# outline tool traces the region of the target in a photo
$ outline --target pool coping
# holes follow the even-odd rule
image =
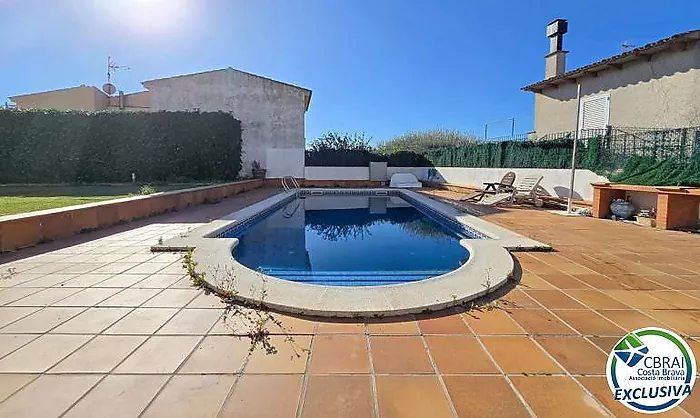
[[[245,222],[296,195],[296,191],[283,192],[197,228],[184,235],[173,238],[153,247],[152,251],[179,251],[194,249],[193,258],[197,263],[197,270],[205,274],[205,281],[217,293],[226,293],[243,302],[262,304],[272,309],[297,314],[332,317],[381,317],[433,311],[463,304],[494,291],[512,277],[515,267],[513,259],[508,250],[546,250],[550,247],[415,192],[403,189],[374,188],[370,189],[335,189],[301,189],[330,194],[358,194],[358,190],[365,194],[392,192],[409,201],[413,200],[451,220],[486,235],[487,239],[462,239],[459,243],[470,252],[470,257],[462,266],[445,274],[427,279],[408,283],[372,286],[328,286],[295,282],[276,278],[253,270],[237,262],[231,254],[238,242],[238,238],[212,238],[218,234]]]

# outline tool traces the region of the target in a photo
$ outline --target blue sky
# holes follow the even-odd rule
[[[362,132],[378,141],[411,130],[445,128],[482,133],[485,122],[516,117],[516,131],[525,132],[533,128],[533,97],[519,88],[544,77],[544,55],[548,48],[544,26],[558,16],[570,20],[564,46],[569,52],[567,70],[620,52],[623,41],[639,46],[682,31],[700,28],[700,1],[574,1],[319,0],[0,0],[0,101],[11,95],[86,84],[101,86],[105,80],[107,55],[112,55],[118,63],[132,68],[115,74],[113,82],[126,92],[142,89],[139,81],[229,66],[313,89],[313,98],[307,117],[307,141],[328,130]],[[490,135],[509,134],[509,122],[489,126]]]

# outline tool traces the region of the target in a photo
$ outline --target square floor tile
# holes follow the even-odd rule
[[[534,339],[571,374],[604,375],[607,360],[607,356],[600,351],[597,347],[581,337],[567,337],[539,336]]]
[[[107,308],[97,307],[88,309],[51,331],[57,333],[92,334],[96,334],[101,332],[131,311],[131,308]]]
[[[142,336],[98,336],[89,342],[52,368],[48,373],[91,373],[95,372],[106,373],[112,370],[117,364],[131,353],[140,344],[148,337]]]
[[[606,335],[611,336],[620,335],[624,330],[602,316],[591,310],[558,310],[553,312],[570,326],[579,332],[584,335]]]
[[[434,418],[453,417],[449,402],[436,376],[377,376],[376,381],[379,417],[386,418],[429,417]]]
[[[499,305],[503,309],[530,309],[534,308],[538,309],[542,307],[534,300],[530,297],[524,292],[518,289],[513,289],[505,295],[498,299]]]
[[[144,274],[127,274],[123,273],[115,275],[110,278],[99,283],[94,285],[93,287],[107,287],[124,288],[132,286],[137,284],[147,278],[148,276]]]
[[[479,373],[499,373],[499,371],[478,342],[475,337],[461,336],[426,336],[425,338],[431,355],[439,373],[446,374]]]
[[[257,346],[252,353],[243,373],[304,373],[306,366],[312,337],[299,335],[293,336],[291,342],[282,336],[270,336],[270,344],[277,350],[277,354],[267,354],[265,350],[262,346]]]
[[[357,373],[366,374],[370,373],[370,369],[366,337],[365,335],[319,335],[314,338],[313,349],[309,369],[310,373],[314,374],[341,373]]]
[[[29,288],[15,287],[13,288],[3,289],[5,290],[0,289],[0,306],[5,305],[26,297],[32,294],[39,292],[43,292],[43,289],[33,288]]]
[[[9,304],[9,306],[49,306],[78,292],[82,289],[74,288],[47,288],[38,292],[15,301]]]
[[[67,409],[100,380],[101,375],[44,375],[35,380],[0,405],[0,416],[16,418],[57,417]]]
[[[280,314],[274,314],[273,316],[274,320],[268,320],[265,324],[266,329],[268,329],[271,334],[288,335],[309,335],[313,334],[316,326],[315,322],[308,319]]]
[[[478,418],[490,416],[497,417],[530,417],[529,413],[506,380],[500,376],[444,376],[443,378],[449,394],[459,417],[471,417]]]
[[[367,333],[374,335],[388,334],[393,335],[418,335],[420,332],[416,322],[411,319],[409,319],[399,322],[391,322],[393,318],[389,320],[376,321],[367,323]]]
[[[305,398],[301,417],[306,418],[326,418],[330,417],[339,418],[355,418],[372,417],[374,412],[371,380],[368,375],[358,375],[354,376],[310,376],[308,380]]]
[[[7,319],[23,316],[23,318],[1,329],[0,332],[5,333],[44,333],[70,319],[84,310],[86,308],[68,308],[50,307],[38,310],[40,308],[20,308],[2,307],[0,310],[0,323]],[[33,311],[36,311],[28,316],[24,316]]]
[[[323,321],[317,323],[316,334],[333,334],[337,333],[352,334],[365,334],[366,331],[364,323],[356,320],[338,320],[334,321]]]
[[[0,374],[0,402],[1,402],[39,376],[40,375],[34,374]]]
[[[185,306],[197,296],[200,291],[192,289],[166,289],[157,295],[144,304],[144,307],[165,307],[180,308]],[[149,289],[132,289],[139,291],[145,291]]]
[[[527,337],[483,337],[481,339],[487,350],[502,369],[507,373],[563,373],[563,370],[552,360],[531,340]]]
[[[227,396],[236,378],[234,375],[179,375],[173,377],[167,384],[142,416],[147,417],[189,418],[194,417],[216,417],[219,410]]]
[[[206,294],[203,292],[189,303],[186,307],[186,309],[218,309],[222,311],[225,307],[225,305],[220,298],[212,294]]]
[[[36,307],[0,307],[0,332],[7,332],[2,327],[15,321],[19,319],[27,316],[37,311],[42,308]]]
[[[434,371],[427,354],[421,337],[411,336],[370,336],[370,342],[371,354],[375,373],[382,374],[433,373]]]
[[[273,417],[278,418],[295,417],[298,405],[302,382],[302,376],[296,375],[244,375],[235,385],[231,396],[224,405],[219,415],[221,417]],[[274,402],[270,401],[270,393],[275,393]]]
[[[591,417],[608,415],[596,400],[589,395],[568,376],[512,376],[511,381],[537,416],[562,416],[562,411],[566,411],[566,417]]]
[[[210,309],[183,309],[167,322],[157,333],[160,334],[182,334],[203,335],[207,333],[217,320],[222,315],[222,311]]]
[[[89,307],[97,304],[119,292],[119,289],[103,288],[87,288],[55,303],[54,306],[78,306]]]
[[[148,373],[173,373],[191,352],[199,341],[200,337],[194,336],[154,336],[149,339],[116,368],[115,373],[147,374]]]
[[[629,307],[604,293],[598,290],[594,290],[571,290],[567,292],[570,295],[589,307],[595,309],[628,309]]]
[[[63,358],[67,356],[89,340],[91,336],[73,335],[45,335],[36,339],[5,357],[0,360],[0,372],[24,372],[28,373],[43,372],[47,370]]]
[[[35,339],[39,337],[39,335],[25,334],[0,334],[0,358]]]
[[[578,302],[559,290],[529,290],[525,292],[533,298],[549,309],[585,309],[585,307]]]
[[[104,334],[142,334],[146,335],[154,333],[179,311],[177,309],[161,308],[136,308],[131,312],[106,330]]]
[[[572,329],[563,322],[547,311],[542,309],[527,310],[523,309],[509,311],[510,316],[523,328],[529,333],[534,334],[578,334]]]
[[[100,306],[127,307],[135,307],[139,306],[162,291],[158,289],[134,289],[128,288],[123,290],[122,290],[97,305]]]
[[[173,275],[171,274],[154,274],[134,284],[132,287],[137,288],[158,288],[162,289],[167,288],[182,278],[182,274]]]
[[[655,319],[648,316],[641,312],[634,310],[598,310],[597,312],[604,316],[606,318],[610,320],[618,326],[628,332],[641,328],[653,326],[664,326],[661,321]],[[617,334],[620,335],[624,335],[625,331]]]
[[[81,418],[98,417],[102,418],[135,417],[140,414],[167,380],[167,376],[144,375],[140,376],[125,376],[109,375],[65,414],[65,418]]]
[[[97,274],[87,273],[75,277],[62,283],[55,285],[57,287],[63,287],[67,288],[74,287],[89,287],[94,286],[101,282],[102,282],[114,276],[111,274]]]
[[[479,311],[475,310],[462,314],[465,320],[474,332],[478,335],[497,335],[520,334],[526,333],[504,310],[498,309],[486,310]]]
[[[419,328],[423,334],[439,334],[462,335],[472,335],[472,333],[464,322],[459,314],[455,314],[453,315],[443,316],[428,318],[423,318],[417,321]]]
[[[197,347],[187,360],[180,370],[179,373],[226,373],[231,374],[240,372],[244,362],[250,352],[251,343],[248,337],[224,336],[207,336]]]
[[[127,271],[128,274],[153,274],[160,271],[169,265],[169,263],[157,263],[145,262],[132,268]],[[181,266],[179,271],[184,271]]]

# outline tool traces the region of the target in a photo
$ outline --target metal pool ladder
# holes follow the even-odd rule
[[[293,176],[284,176],[281,181],[283,187],[285,191],[289,191],[293,189],[295,190],[296,194],[298,194],[300,186],[296,180]]]

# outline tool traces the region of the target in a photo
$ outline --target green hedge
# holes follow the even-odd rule
[[[519,141],[510,141],[486,143],[477,143],[459,147],[431,149],[425,152],[425,156],[434,166],[443,167],[482,167],[499,168],[503,167],[516,168],[568,168],[571,164],[573,141],[568,139],[561,139],[543,142]]]
[[[235,179],[241,167],[241,123],[229,114],[221,112],[204,113],[194,112],[117,112],[35,111],[1,110],[0,115],[0,183],[22,183],[129,182],[133,171],[139,181],[162,181],[193,180],[202,181]]]
[[[402,151],[387,155],[365,150],[322,149],[321,149],[322,150],[306,150],[305,166],[368,167],[370,162],[387,162],[387,166],[398,167],[429,167],[433,165],[421,154],[409,151]]]

